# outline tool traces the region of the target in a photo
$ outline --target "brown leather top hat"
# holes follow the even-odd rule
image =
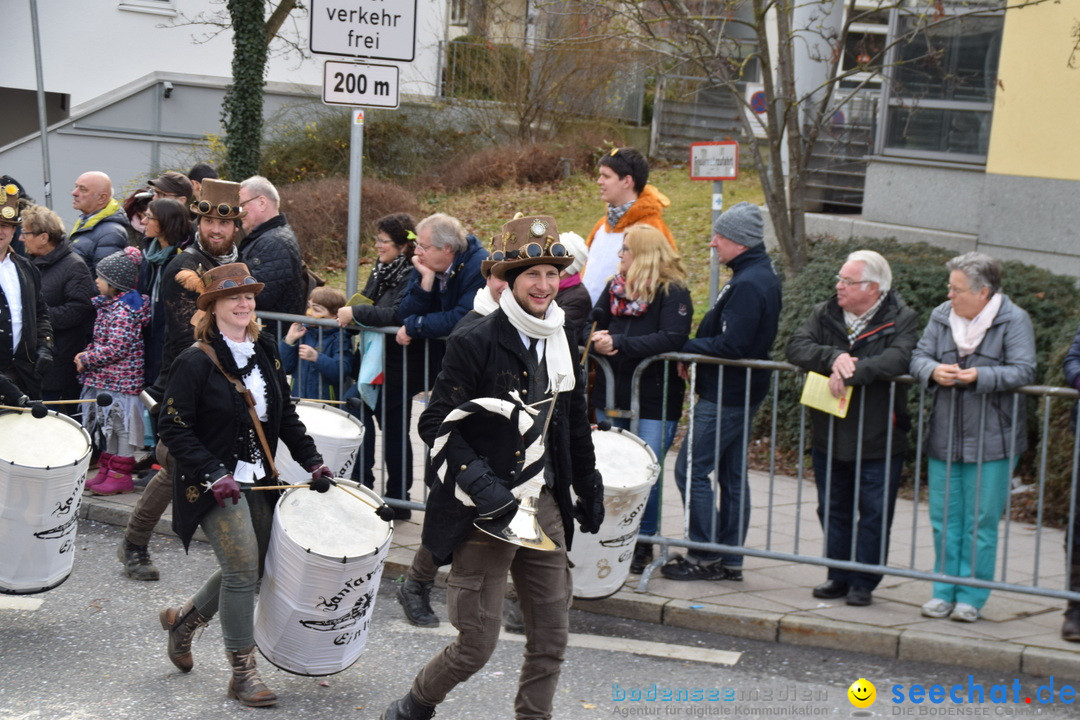
[[[506,273],[514,269],[536,265],[547,264],[562,269],[574,262],[566,247],[560,242],[556,222],[552,216],[532,215],[523,216],[519,213],[518,217],[504,224],[501,234],[492,238],[492,248],[490,258],[490,273],[499,279],[505,279]]]
[[[202,182],[199,199],[190,205],[190,211],[196,215],[224,219],[238,219],[246,216],[246,210],[239,205],[239,195],[240,183],[208,178]]]
[[[19,198],[19,191],[16,185],[10,183],[0,187],[0,197],[2,197],[2,204],[0,204],[0,223],[11,225],[19,225],[21,222],[21,216]]]
[[[214,301],[220,298],[246,292],[257,294],[263,289],[264,285],[251,276],[247,266],[243,263],[230,263],[210,269],[202,275],[203,289],[198,297],[197,304],[200,310],[206,311]]]

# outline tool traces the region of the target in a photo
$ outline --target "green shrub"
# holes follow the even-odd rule
[[[503,100],[526,87],[528,82],[528,71],[523,51],[519,48],[505,44],[494,44],[479,36],[463,35],[451,41],[447,48],[446,66],[443,73],[445,93],[448,97],[487,100]]]
[[[871,239],[843,241],[822,239],[814,241],[810,254],[811,259],[803,271],[785,282],[783,290],[783,309],[773,353],[774,360],[786,360],[785,348],[788,340],[808,316],[814,306],[834,294],[835,276],[848,254],[857,249],[876,250],[889,260],[893,274],[893,287],[919,315],[921,328],[925,326],[933,309],[946,300],[947,272],[943,264],[957,253],[926,244]],[[1035,329],[1038,368],[1037,383],[1055,385],[1062,384],[1061,362],[1080,320],[1080,293],[1073,278],[1056,275],[1049,271],[1013,261],[1003,263],[1003,291],[1030,315]],[[1066,518],[1071,466],[1072,437],[1067,424],[1068,402],[1057,400],[1052,403],[1047,466],[1047,499],[1044,510],[1046,521],[1058,523]],[[780,385],[777,437],[777,448],[795,450],[798,440],[800,382],[797,373],[782,373]],[[1043,403],[1031,401],[1029,405],[1029,432],[1031,448],[1018,469],[1027,478],[1037,477]],[[762,412],[757,419],[756,433],[760,438],[768,435],[769,414]],[[913,421],[917,416],[918,392],[912,391],[910,400]]]

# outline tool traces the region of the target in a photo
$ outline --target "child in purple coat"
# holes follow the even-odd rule
[[[94,399],[103,391],[113,396],[112,404],[102,407],[90,402],[84,405],[83,423],[88,429],[100,428],[104,441],[96,475],[86,482],[86,488],[99,495],[133,492],[132,470],[135,463],[134,452],[142,443],[144,433],[140,395],[144,381],[144,356],[143,331],[150,319],[149,297],[137,293],[138,267],[142,260],[142,253],[136,247],[128,247],[102,259],[96,266],[98,295],[92,300],[97,312],[92,342],[74,358],[85,399]]]

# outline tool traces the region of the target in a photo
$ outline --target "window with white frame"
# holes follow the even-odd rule
[[[468,0],[449,0],[450,10],[450,24],[454,26],[466,26],[468,23]]]
[[[1003,24],[1002,14],[971,14],[969,4],[967,13],[951,16],[898,12],[893,21],[893,37],[898,40],[886,71],[889,78],[882,150],[885,154],[967,162],[986,162]]]

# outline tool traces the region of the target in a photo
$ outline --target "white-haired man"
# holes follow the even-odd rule
[[[240,206],[247,212],[242,221],[247,235],[239,244],[239,260],[245,263],[254,277],[265,286],[256,299],[258,311],[304,314],[307,304],[305,276],[299,243],[284,214],[280,213],[280,196],[274,185],[265,177],[253,176],[240,183]]]
[[[910,423],[907,411],[906,385],[897,384],[893,395],[890,379],[907,372],[911,354],[919,338],[918,317],[891,288],[892,273],[887,260],[877,252],[862,250],[850,253],[836,277],[835,296],[816,306],[809,317],[787,344],[787,359],[806,370],[828,376],[830,392],[839,399],[851,385],[854,389],[846,417],[842,419],[811,409],[813,429],[813,462],[819,499],[818,513],[826,538],[826,555],[830,559],[877,565],[886,562],[889,534]],[[872,593],[881,579],[881,574],[830,568],[827,581],[813,589],[813,596],[825,599],[845,597],[848,605],[863,606],[872,603]]]

